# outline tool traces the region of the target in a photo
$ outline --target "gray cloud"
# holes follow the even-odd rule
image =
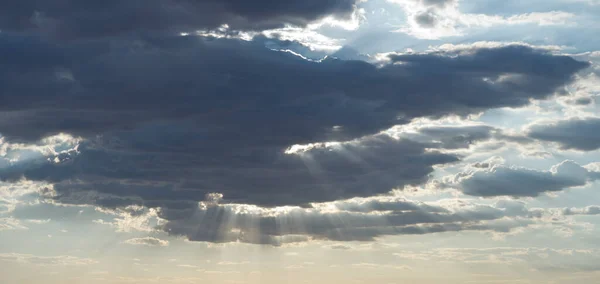
[[[523,203],[499,204],[495,206],[481,205],[464,202],[442,205],[431,205],[398,198],[392,199],[339,200],[333,205],[339,210],[332,210],[329,204],[313,204],[313,208],[291,208],[277,211],[246,205],[204,203],[192,210],[161,210],[159,215],[169,221],[160,228],[174,235],[182,235],[194,241],[223,242],[233,242],[237,241],[262,244],[279,245],[291,242],[299,242],[311,239],[323,239],[341,241],[371,241],[378,236],[408,234],[425,234],[452,231],[473,230],[507,232],[515,227],[526,226],[532,222],[532,218],[538,218],[539,214],[526,208]],[[388,204],[386,212],[379,212],[373,208],[373,204]]]
[[[0,108],[0,127],[4,136],[13,139],[33,141],[45,136],[61,132],[91,137],[108,132],[118,140],[134,139],[128,129],[137,130],[134,135],[151,134],[141,132],[167,128],[176,136],[196,130],[188,135],[190,139],[202,139],[205,144],[219,142],[220,146],[235,146],[235,142],[283,147],[319,141],[346,140],[370,134],[416,117],[455,114],[463,115],[495,107],[520,106],[528,103],[530,98],[544,98],[569,81],[574,73],[588,65],[565,56],[556,56],[521,46],[512,46],[478,50],[473,53],[455,57],[445,53],[401,55],[393,56],[394,61],[407,63],[379,68],[365,62],[330,59],[320,63],[307,61],[290,54],[271,51],[256,43],[231,40],[209,40],[196,37],[156,37],[119,40],[56,44],[35,38],[2,34],[0,38],[2,52],[14,55],[3,59],[0,75],[3,104]],[[515,76],[505,76],[498,82],[493,81],[508,73]],[[174,121],[178,124],[174,127],[167,124]]]
[[[437,22],[436,16],[435,12],[431,11],[426,11],[415,15],[415,20],[420,26],[428,28],[432,28],[436,26]]]
[[[143,152],[138,153],[104,149],[97,149],[83,143],[78,149],[80,153],[60,158],[63,162],[57,163],[53,160],[26,163],[2,170],[2,177],[9,180],[17,180],[23,177],[30,180],[46,180],[54,183],[57,199],[67,203],[88,204],[115,207],[137,204],[151,206],[188,206],[203,199],[206,194],[213,192],[221,192],[229,202],[271,205],[301,204],[318,201],[327,201],[358,196],[370,196],[408,185],[424,183],[433,170],[432,165],[454,162],[458,159],[450,155],[426,151],[425,145],[403,139],[397,140],[385,135],[378,135],[327,147],[321,146],[294,154],[286,154],[282,151],[268,152],[269,148],[253,153],[234,152],[230,154],[212,154],[206,151],[179,151],[159,153]],[[202,157],[209,161],[203,162]]]
[[[594,101],[594,99],[590,97],[577,97],[579,98],[574,98],[567,100],[566,99],[566,103],[574,105],[583,106],[589,105],[593,103]]]
[[[571,161],[564,161],[548,171],[540,171],[523,168],[500,166],[495,166],[489,169],[460,173],[455,176],[452,182],[457,187],[465,194],[476,196],[503,196],[526,197],[533,197],[546,192],[560,191],[570,187],[583,186],[588,182],[598,179],[600,176],[597,172],[591,171]]]
[[[600,206],[594,205],[590,206],[589,206],[582,208],[564,208],[563,211],[562,211],[564,215],[600,215]]]
[[[187,36],[137,36],[55,42],[24,34],[0,33],[0,52],[12,55],[0,58],[0,129],[5,141],[42,145],[41,138],[60,133],[82,136],[83,141],[76,147],[41,155],[27,154],[28,159],[15,159],[15,153],[4,157],[0,169],[0,179],[11,182],[23,179],[52,183],[52,198],[59,203],[93,205],[103,208],[120,208],[135,205],[161,209],[165,231],[194,240],[280,244],[316,238],[336,240],[369,240],[385,234],[413,234],[465,230],[486,230],[505,231],[515,226],[525,226],[528,221],[513,223],[488,223],[506,215],[506,209],[484,209],[458,213],[442,208],[397,201],[392,202],[338,203],[336,216],[309,207],[311,203],[385,194],[392,189],[427,182],[434,166],[458,161],[457,157],[427,149],[468,147],[469,143],[494,136],[494,130],[483,126],[459,128],[429,128],[422,131],[422,140],[410,138],[395,139],[377,132],[419,117],[440,117],[452,114],[465,115],[496,107],[514,107],[528,104],[530,99],[544,99],[571,81],[573,74],[586,67],[586,63],[522,46],[476,49],[464,52],[393,55],[392,63],[379,67],[365,62],[331,59],[315,62],[287,53],[272,51],[264,47],[264,41],[245,41]],[[240,214],[235,204],[253,204],[263,206],[294,205],[308,207],[280,216]],[[213,192],[224,194],[223,205],[199,208],[197,203]],[[336,144],[319,144],[326,141],[341,141]],[[434,138],[442,142],[436,145],[430,142]],[[341,218],[342,224],[329,218]]]
[[[343,18],[349,17],[355,8],[356,0],[311,0],[307,1],[287,0],[282,1],[264,0],[258,1],[224,0],[123,0],[90,1],[64,0],[41,1],[37,0],[23,0],[17,5],[10,1],[2,0],[0,4],[0,29],[4,31],[39,31],[52,34],[63,38],[100,37],[134,32],[163,31],[188,32],[208,28],[214,28],[225,23],[236,29],[263,29],[279,27],[288,24],[303,26],[311,22],[331,15]]]
[[[426,6],[436,6],[441,7],[458,2],[455,0],[421,0],[422,3]]]
[[[574,119],[562,120],[547,124],[540,124],[532,125],[528,130],[528,136],[535,139],[559,143],[562,149],[574,149],[586,151],[592,151],[600,148],[600,118],[572,118]]]
[[[532,98],[545,98],[570,80],[573,74],[588,65],[565,56],[558,56],[522,46],[478,49],[470,52],[393,55],[391,60],[405,64],[390,64],[379,68],[362,61],[325,60],[321,62],[311,62],[287,53],[275,52],[264,48],[263,43],[193,37],[153,37],[52,43],[39,38],[0,33],[1,48],[14,56],[4,58],[0,73],[1,88],[0,129],[7,140],[31,142],[52,134],[68,133],[86,138],[77,149],[49,157],[15,162],[0,169],[0,178],[10,181],[23,179],[53,182],[59,200],[113,207],[137,204],[174,207],[191,206],[210,192],[221,192],[229,202],[269,205],[294,205],[385,193],[392,189],[425,182],[434,165],[457,161],[457,157],[424,150],[431,144],[392,139],[384,135],[356,139],[422,116],[438,117],[450,114],[464,115],[494,107],[525,105]],[[444,147],[464,147],[474,140],[486,139],[493,130],[485,126],[461,129],[425,129],[423,135],[439,137]],[[317,147],[300,154],[284,155],[284,150],[292,145],[332,141],[350,141],[338,147]]]

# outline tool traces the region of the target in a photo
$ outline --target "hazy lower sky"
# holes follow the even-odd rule
[[[600,135],[600,0],[281,0],[277,1],[209,0],[0,0],[0,282],[9,284],[136,283],[310,283],[453,284],[474,283],[596,283],[600,277]]]

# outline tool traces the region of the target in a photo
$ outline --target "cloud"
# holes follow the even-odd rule
[[[503,138],[502,130],[486,125],[429,125],[413,127],[406,125],[412,129],[397,127],[398,132],[390,131],[392,135],[409,139],[423,143],[427,145],[431,148],[450,149],[454,149],[469,148],[469,146],[477,142],[489,140],[493,138]]]
[[[568,216],[571,215],[600,215],[600,206],[594,205],[590,206],[589,206],[582,208],[564,208],[562,212],[563,214]]]
[[[12,261],[42,266],[83,266],[90,265],[98,263],[98,262],[92,259],[86,258],[82,258],[71,256],[38,256],[29,254],[9,253],[0,253],[0,260],[8,261]]]
[[[405,186],[423,183],[433,170],[433,165],[455,162],[457,157],[425,150],[424,145],[408,140],[398,140],[385,135],[378,135],[325,147],[317,147],[300,153],[286,154],[282,151],[273,155],[264,152],[265,157],[257,156],[258,160],[239,160],[229,155],[221,156],[220,165],[212,163],[201,168],[197,161],[181,154],[165,153],[164,158],[156,158],[157,165],[147,163],[131,167],[132,163],[143,162],[145,154],[138,157],[122,156],[123,152],[87,150],[80,146],[81,154],[71,162],[61,164],[49,163],[41,167],[36,165],[22,172],[27,179],[47,179],[54,182],[53,189],[57,200],[67,203],[82,204],[92,204],[113,208],[135,204],[162,207],[177,207],[188,206],[203,199],[206,194],[216,192],[223,194],[228,202],[274,205],[295,205],[318,201],[327,201],[358,196],[369,196]],[[184,173],[194,166],[199,167],[194,174]],[[203,151],[194,155],[213,156]],[[80,168],[78,163],[83,163],[85,168]],[[168,164],[160,165],[168,160]]]
[[[415,117],[473,113],[491,107],[522,106],[531,98],[545,98],[557,88],[571,81],[571,75],[588,65],[565,56],[556,56],[521,46],[506,46],[498,48],[484,48],[456,57],[450,57],[455,53],[407,54],[393,56],[394,61],[410,64],[390,64],[381,68],[359,61],[326,60],[322,62],[309,62],[293,55],[269,50],[261,44],[226,39],[212,40],[195,37],[153,37],[111,42],[99,41],[58,45],[35,38],[1,34],[2,49],[14,56],[5,60],[0,76],[6,79],[2,87],[4,103],[1,123],[4,137],[32,141],[61,132],[90,137],[102,133],[138,128],[138,135],[151,135],[145,132],[168,129],[171,135],[181,135],[195,125],[204,130],[188,139],[240,141],[247,142],[251,138],[278,146],[335,140],[347,140],[376,132]],[[168,124],[174,120],[179,122],[175,129]],[[52,104],[57,101],[64,102],[61,108]],[[306,113],[301,121],[297,113]],[[498,79],[493,76],[512,74]],[[340,126],[337,131],[332,131],[334,126]],[[113,137],[122,140],[130,137]],[[368,97],[363,90],[370,90]]]
[[[16,219],[12,217],[3,217],[5,218],[0,218],[0,231],[7,230],[27,230],[28,228],[21,223],[20,220]]]
[[[0,125],[3,149],[0,178],[10,183],[29,181],[47,183],[46,195],[59,204],[92,205],[115,214],[115,220],[97,221],[122,230],[154,231],[154,224],[165,231],[200,241],[241,241],[253,243],[281,244],[317,238],[336,240],[369,240],[386,234],[417,234],[464,230],[507,230],[528,222],[490,222],[501,217],[503,210],[481,213],[469,218],[447,209],[396,201],[345,202],[335,205],[338,217],[347,219],[351,227],[329,220],[323,209],[310,209],[310,204],[385,194],[392,190],[426,183],[435,166],[457,162],[459,158],[438,149],[468,147],[469,143],[492,138],[495,130],[484,126],[446,128],[430,127],[413,137],[393,137],[379,132],[421,117],[463,116],[496,107],[516,107],[528,104],[531,99],[544,99],[571,81],[574,74],[588,65],[568,57],[521,45],[457,48],[452,50],[390,55],[388,63],[378,66],[362,61],[330,59],[312,62],[292,54],[269,50],[263,40],[249,41],[192,36],[145,35],[55,42],[39,36],[0,32],[0,51],[13,56],[0,59]],[[267,211],[266,207],[295,206],[290,215],[272,216],[238,213],[252,205]],[[306,229],[276,227],[297,215],[306,225]],[[213,192],[224,196],[211,202],[221,204],[198,209],[198,202]],[[233,219],[260,222],[260,233]],[[232,224],[234,231],[224,231],[224,224]]]
[[[428,28],[432,28],[436,26],[437,25],[437,21],[436,16],[435,14],[429,11],[425,12],[423,12],[419,14],[415,15],[414,19],[418,25],[424,27]]]
[[[181,210],[163,209],[159,215],[167,221],[160,228],[171,234],[184,236],[193,241],[216,242],[240,242],[276,245],[313,240],[355,241],[371,241],[378,237],[386,235],[425,234],[467,230],[507,232],[516,227],[527,226],[540,216],[538,212],[528,210],[523,203],[499,203],[495,206],[476,204],[465,201],[455,201],[433,205],[397,198],[377,198],[357,199],[318,204],[312,204],[311,208],[288,207],[268,208],[246,205],[201,203],[194,210]],[[373,204],[387,204],[384,208]]]
[[[536,12],[506,16],[496,15],[463,13],[460,9],[459,1],[455,0],[426,1],[412,0],[390,0],[390,2],[396,3],[402,6],[408,18],[406,24],[399,29],[398,31],[423,39],[437,39],[443,37],[463,35],[465,30],[480,27],[489,27],[499,25],[514,25],[531,24],[543,26],[548,25],[567,25],[576,16],[571,13],[560,11]]]
[[[587,118],[575,118],[564,120],[555,121],[550,123],[540,123],[532,125],[527,129],[527,135],[532,138],[544,141],[555,142],[559,144],[562,149],[572,149],[586,151],[592,151],[600,148],[600,118],[589,117]]]
[[[302,26],[327,17],[350,18],[356,7],[356,0],[323,1],[319,0],[299,1],[295,0],[275,1],[264,0],[251,2],[236,0],[185,0],[181,1],[141,0],[108,0],[100,2],[71,0],[52,1],[23,0],[17,7],[9,1],[0,1],[0,29],[4,31],[17,31],[22,32],[35,31],[48,33],[64,38],[100,37],[138,32],[155,31],[190,32],[202,29],[210,29],[226,24],[235,29],[246,29],[259,30],[280,27],[286,24]]]
[[[365,62],[329,59],[319,62],[311,62],[290,54],[272,51],[257,42],[195,37],[150,37],[125,40],[53,43],[32,37],[0,34],[1,47],[13,55],[0,70],[3,102],[0,123],[5,140],[32,143],[50,135],[65,133],[84,139],[55,154],[45,154],[26,161],[16,160],[0,169],[0,178],[9,181],[25,179],[52,183],[57,199],[63,202],[86,203],[114,208],[134,204],[165,207],[192,206],[208,193],[219,192],[230,202],[269,205],[294,205],[386,193],[392,189],[425,182],[434,165],[458,161],[455,156],[425,150],[431,145],[381,135],[367,136],[417,117],[439,117],[452,114],[464,115],[495,107],[526,105],[531,98],[542,99],[570,81],[573,74],[588,64],[519,45],[419,54],[396,54],[390,57],[392,62],[380,68]],[[487,128],[468,129],[461,137],[451,136],[452,129],[429,129],[427,135],[441,137],[447,147],[461,147],[470,141],[485,138]],[[315,145],[326,140],[343,142],[294,154],[284,154],[289,147]]]
[[[502,165],[496,165],[489,169],[468,171],[460,173],[454,176],[450,182],[451,185],[456,187],[464,193],[469,195],[489,197],[494,196],[534,197],[546,192],[551,192],[560,191],[568,188],[585,185],[590,181],[597,180],[600,176],[597,172],[589,170],[572,161],[565,161],[554,166],[548,171],[540,171],[517,167],[509,167]]]
[[[100,207],[95,210],[109,215],[116,216],[110,221],[106,221],[103,219],[97,219],[92,222],[113,227],[118,232],[154,232],[156,226],[160,221],[157,217],[156,209],[152,208],[147,208],[142,206],[130,205],[131,206],[121,207],[114,209],[105,209]]]
[[[150,246],[158,246],[162,247],[167,246],[169,245],[169,241],[156,238],[152,237],[145,237],[143,238],[134,238],[124,241],[125,244],[135,245]]]
[[[386,269],[405,270],[412,270],[412,268],[408,266],[402,265],[395,265],[376,263],[372,263],[360,262],[362,263],[356,263],[351,265],[356,268],[373,269]]]
[[[472,266],[475,265],[484,265],[497,264],[505,266],[515,266],[522,267],[527,266],[534,269],[544,271],[555,271],[559,269],[571,272],[584,271],[592,271],[598,269],[597,265],[590,265],[590,263],[597,263],[598,259],[598,250],[594,249],[571,249],[569,248],[559,249],[547,247],[505,247],[471,248],[468,247],[464,248],[438,248],[422,251],[404,251],[393,254],[399,258],[415,261],[446,261],[467,263]]]

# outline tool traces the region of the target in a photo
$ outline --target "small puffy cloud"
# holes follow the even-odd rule
[[[414,19],[420,26],[428,28],[432,28],[436,26],[437,22],[436,15],[429,11],[428,11],[417,14]]]
[[[594,101],[594,99],[590,97],[574,97],[565,100],[565,103],[572,105],[581,106],[586,106],[592,104]]]
[[[592,151],[600,148],[600,118],[592,117],[585,118],[574,118],[565,120],[561,120],[548,123],[539,123],[531,125],[527,130],[527,135],[532,138],[544,141],[555,142],[559,144],[562,149],[572,149],[584,151]]]
[[[156,238],[152,237],[144,237],[142,238],[134,238],[124,241],[125,244],[135,245],[150,246],[155,246],[162,247],[167,246],[169,245],[169,241]]]
[[[573,187],[582,186],[586,184],[590,181],[597,180],[600,176],[598,172],[590,171],[583,167],[572,161],[565,161],[554,166],[548,171],[541,171],[518,167],[509,167],[502,165],[496,165],[491,168],[482,170],[474,170],[457,174],[451,180],[449,184],[457,188],[467,195],[490,197],[495,196],[534,197],[547,192],[559,191]]]

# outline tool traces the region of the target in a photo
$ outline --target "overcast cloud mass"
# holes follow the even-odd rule
[[[571,273],[591,284],[600,276],[597,253],[600,248],[599,232],[600,120],[596,104],[600,91],[600,43],[595,39],[600,21],[600,4],[590,1],[350,0],[293,1],[189,0],[146,1],[0,0],[0,241],[1,283],[282,283],[393,283],[549,283],[572,283]]]

